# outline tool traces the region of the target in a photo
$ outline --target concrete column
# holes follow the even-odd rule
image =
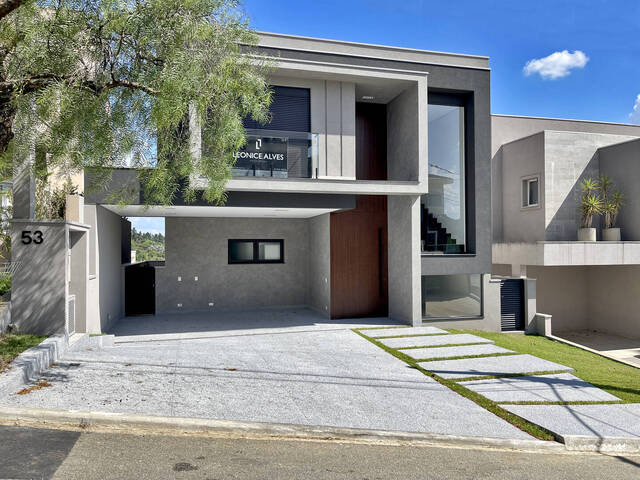
[[[388,196],[388,251],[389,317],[418,327],[422,323],[421,308],[421,276],[420,241],[420,196]]]
[[[536,321],[535,319],[537,311],[536,286],[536,278],[524,278],[524,299],[525,331],[536,330]]]
[[[31,219],[35,218],[35,175],[33,169],[34,159],[34,155],[30,155],[28,159],[21,165],[17,165],[14,169],[13,196],[13,219]]]

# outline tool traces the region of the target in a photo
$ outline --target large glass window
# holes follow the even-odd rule
[[[482,315],[482,276],[478,274],[459,274],[455,275],[423,275],[421,284],[422,288],[422,315],[424,319],[435,318],[459,318],[478,317]]]
[[[438,253],[466,253],[466,247],[465,142],[465,111],[463,106],[451,105],[428,104],[428,181],[429,193],[422,198],[422,251]]]

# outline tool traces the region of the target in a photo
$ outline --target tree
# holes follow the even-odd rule
[[[245,143],[242,120],[246,115],[263,122],[267,120],[271,93],[265,80],[268,64],[261,56],[244,54],[258,41],[240,10],[236,0],[0,0],[0,152],[4,172],[9,173],[11,167],[27,161],[32,151],[45,152],[46,170],[77,171],[85,167],[143,167],[140,174],[149,202],[170,204],[179,193],[192,200],[196,194],[184,179],[195,173],[206,177],[209,183],[202,196],[214,204],[224,200],[224,186],[233,163],[232,153]],[[189,119],[202,130],[202,155],[194,155],[189,145]]]

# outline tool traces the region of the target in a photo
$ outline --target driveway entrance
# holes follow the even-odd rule
[[[113,329],[119,342],[112,347],[90,348],[69,352],[44,376],[53,385],[21,396],[12,392],[0,393],[0,405],[133,413],[167,416],[191,417],[374,429],[507,438],[531,438],[525,433],[392,356],[352,331],[349,327],[377,326],[390,320],[363,320],[353,323],[329,321],[309,311],[276,313],[265,311],[231,314],[207,320],[214,326],[209,331],[199,330],[207,319],[192,317],[127,319]],[[165,332],[156,338],[143,327],[152,323]],[[185,331],[170,333],[181,323]]]

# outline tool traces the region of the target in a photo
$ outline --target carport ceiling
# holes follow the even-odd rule
[[[130,205],[125,206],[113,205],[101,205],[107,209],[121,216],[134,217],[211,217],[234,218],[309,218],[339,210],[337,209],[315,208],[283,208],[261,207],[238,207],[224,206],[220,207],[210,206],[156,206]]]

